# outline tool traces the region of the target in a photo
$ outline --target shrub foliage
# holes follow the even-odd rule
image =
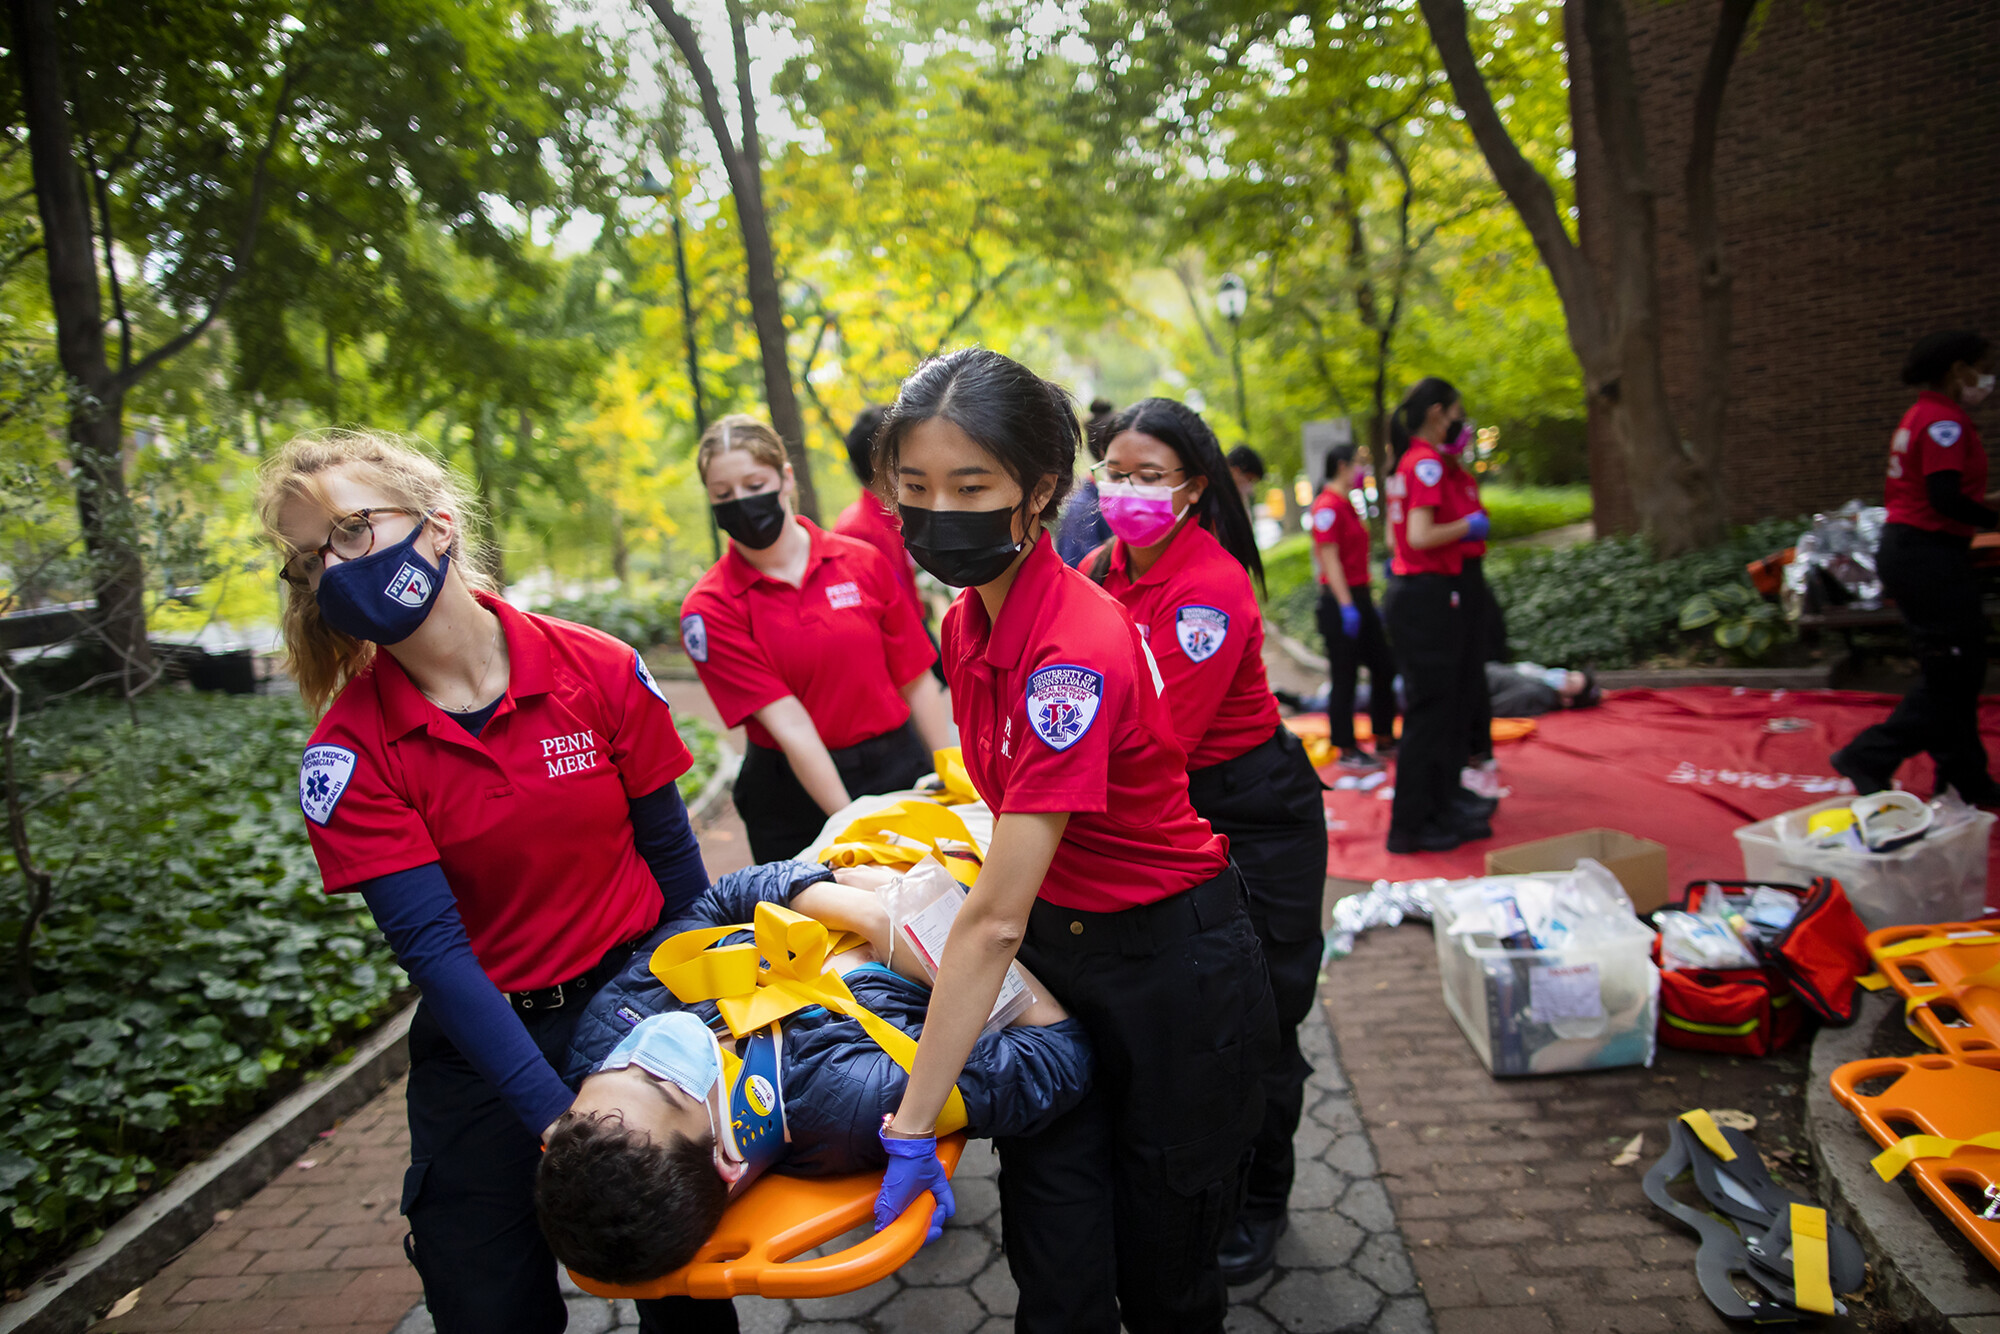
[[[339,1045],[386,1010],[406,981],[358,897],[324,895],[298,811],[296,773],[309,726],[296,700],[160,695],[141,701],[136,728],[121,704],[94,700],[69,703],[23,720],[19,756],[35,859],[58,878],[56,901],[30,944],[27,995],[16,977],[0,992],[0,1047],[7,1055],[0,1092],[0,1206],[9,1224],[0,1252],[6,1287],[19,1286],[37,1266],[94,1234],[225,1125],[268,1096],[269,1086]],[[10,850],[0,854],[0,941],[15,960],[23,921],[24,882]]]
[[[1517,658],[1559,666],[1625,668],[1688,644],[1679,624],[1682,607],[1693,597],[1727,585],[1746,584],[1745,565],[1793,543],[1806,520],[1766,520],[1738,530],[1722,545],[1660,561],[1642,536],[1613,537],[1560,549],[1499,549],[1488,560],[1486,572],[1506,616],[1510,648]]]

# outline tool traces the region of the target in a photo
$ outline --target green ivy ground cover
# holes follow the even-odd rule
[[[310,726],[296,699],[160,694],[140,701],[137,729],[121,704],[75,701],[23,719],[19,761],[36,861],[60,879],[54,907],[33,940],[30,998],[0,978],[0,1215],[8,1222],[0,1248],[0,1286],[17,1289],[61,1255],[94,1241],[104,1227],[307,1071],[344,1058],[355,1036],[391,1009],[407,982],[358,897],[324,895],[297,804],[296,773]],[[11,963],[24,917],[27,889],[10,848],[0,852],[0,948]],[[697,719],[679,722],[696,764],[680,785],[691,800],[715,769],[718,739]]]
[[[536,609],[543,614],[598,628],[641,650],[658,645],[671,645],[677,649],[680,643],[679,616],[685,585],[614,590],[555,601]]]
[[[1510,648],[1515,658],[1554,665],[1626,668],[1674,651],[1712,651],[1712,640],[1679,629],[1680,611],[1690,598],[1723,585],[1746,584],[1745,564],[1793,544],[1807,525],[1804,519],[1765,520],[1737,531],[1720,546],[1661,561],[1642,537],[1614,537],[1558,548],[1496,547],[1487,558],[1486,573],[1505,612]],[[1280,628],[1317,651],[1322,651],[1313,613],[1316,598],[1307,539],[1303,534],[1288,537],[1264,555],[1271,595],[1266,607]],[[1543,511],[1547,518],[1566,512],[1556,507]]]
[[[141,701],[136,729],[121,704],[73,701],[22,721],[20,777],[35,808],[27,821],[36,860],[59,879],[54,906],[32,943],[32,998],[10,984],[0,991],[0,1047],[7,1053],[0,1098],[0,1206],[10,1222],[0,1252],[6,1287],[19,1287],[39,1266],[84,1243],[229,1124],[385,1012],[406,982],[358,897],[323,895],[297,804],[295,773],[310,727],[296,700],[162,694]],[[23,921],[26,887],[11,850],[0,855],[0,942],[13,957]]]
[[[1658,654],[1687,649],[1696,639],[1678,628],[1680,609],[1691,597],[1726,584],[1747,583],[1745,564],[1793,544],[1808,524],[1804,519],[1765,520],[1738,530],[1718,546],[1664,560],[1658,559],[1645,539],[1635,536],[1606,538],[1569,547],[1499,549],[1488,559],[1486,573],[1506,616],[1510,648],[1516,658],[1552,665],[1617,669],[1637,665]]]

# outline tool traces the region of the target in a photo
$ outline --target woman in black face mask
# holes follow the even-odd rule
[[[931,751],[953,744],[944,701],[930,667],[937,657],[889,562],[869,544],[822,530],[791,511],[795,485],[782,443],[770,426],[738,414],[711,425],[699,444],[697,465],[728,549],[683,600],[682,642],[725,723],[745,726],[750,746],[733,791],[757,862],[790,858],[811,844],[827,818],[858,796],[906,789],[932,768]]]
[[[944,620],[944,661],[967,768],[996,818],[989,855],[952,928],[903,1102],[881,1131],[889,1161],[876,1216],[893,1217],[940,1174],[931,1130],[1017,952],[1084,1025],[1098,1054],[1096,1083],[1084,1102],[1038,1135],[998,1141],[1004,1248],[1020,1291],[1016,1330],[1195,1334],[1221,1329],[1227,1303],[1216,1251],[1240,1195],[1242,1162],[1263,1120],[1262,1074],[1276,1053],[1276,1019],[1265,970],[1226,844],[1190,806],[1186,765],[1154,659],[1123,606],[1058,557],[1043,518],[1059,512],[1081,436],[1067,394],[1013,361],[980,348],[928,361],[907,380],[876,441],[877,488],[898,507],[909,553],[940,580],[965,589]]]

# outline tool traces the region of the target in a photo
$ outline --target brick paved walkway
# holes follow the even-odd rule
[[[399,1080],[213,1229],[144,1286],[130,1312],[94,1326],[96,1332],[254,1329],[386,1334],[424,1334],[432,1328],[417,1279],[399,1249],[405,1226],[397,1210],[408,1145]],[[1232,1293],[1231,1334],[1302,1333],[1428,1334],[1433,1325],[1324,1019],[1315,1013],[1302,1030],[1302,1043],[1316,1068],[1297,1142],[1300,1166],[1288,1233],[1280,1242],[1276,1273]],[[923,1334],[993,1333],[1010,1328],[1015,1291],[998,1248],[996,1164],[988,1145],[975,1144],[962,1161],[956,1184],[960,1211],[944,1237],[889,1280],[844,1297],[792,1302],[737,1299],[745,1334],[919,1331]],[[712,875],[748,864],[747,841],[731,810],[700,835]],[[629,1307],[570,1292],[570,1334],[592,1334],[637,1323]],[[675,708],[715,717],[698,685],[663,681]]]
[[[1770,1122],[1780,1099],[1798,1100],[1805,1071],[1800,1052],[1756,1063],[1662,1048],[1654,1067],[1497,1082],[1485,1071],[1444,1007],[1430,928],[1411,924],[1362,936],[1351,958],[1329,965],[1325,993],[1343,1061],[1440,1334],[1632,1334],[1729,1328],[1699,1292],[1693,1268],[1696,1242],[1644,1199],[1640,1180],[1664,1149],[1671,1118],[1693,1106],[1735,1106]],[[1634,1165],[1609,1166],[1623,1141],[1646,1133],[1645,1148]],[[1811,1198],[1815,1188],[1772,1162],[1783,1183]]]

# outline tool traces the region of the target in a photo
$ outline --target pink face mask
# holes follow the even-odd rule
[[[1173,506],[1173,494],[1180,488],[1163,485],[1148,486],[1135,482],[1108,483],[1100,483],[1098,500],[1100,512],[1112,533],[1132,546],[1149,547],[1164,539],[1187,510],[1176,512]]]

